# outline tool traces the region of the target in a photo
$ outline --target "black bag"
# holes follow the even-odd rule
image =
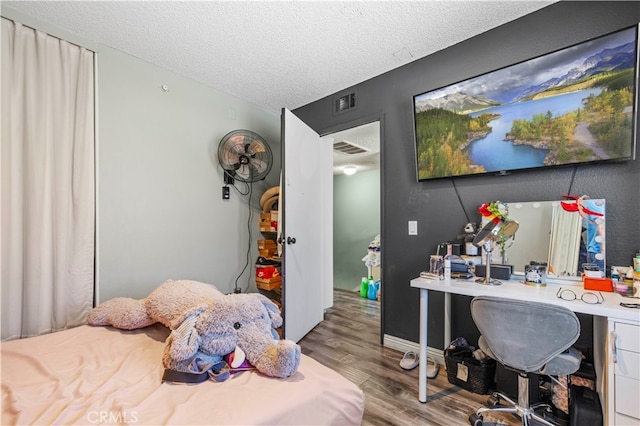
[[[491,358],[487,358],[481,361],[477,360],[473,355],[472,348],[468,346],[450,347],[446,349],[444,355],[447,372],[447,378],[450,383],[477,394],[488,394],[495,386],[495,378],[496,364],[495,360]]]
[[[594,391],[586,387],[581,386],[571,385],[570,390],[569,421],[570,426],[586,425],[599,426],[603,425],[603,415],[600,400],[598,394]]]

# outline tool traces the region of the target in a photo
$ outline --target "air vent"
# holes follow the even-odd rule
[[[343,112],[355,108],[356,104],[356,97],[355,93],[351,93],[340,97],[335,100],[335,107],[334,112],[338,113]]]
[[[342,154],[351,155],[369,152],[369,149],[356,145],[348,141],[345,140],[338,142],[333,145],[333,150]]]

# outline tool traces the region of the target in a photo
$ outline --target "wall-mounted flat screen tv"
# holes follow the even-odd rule
[[[638,25],[538,57],[413,97],[417,172],[418,180],[489,173],[505,174],[509,171],[576,164],[634,159],[635,152],[638,70]]]

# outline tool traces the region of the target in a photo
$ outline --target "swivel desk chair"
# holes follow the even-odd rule
[[[569,375],[579,370],[581,359],[580,354],[571,347],[580,335],[580,323],[575,313],[564,307],[535,302],[520,301],[488,296],[478,296],[471,301],[471,311],[472,317],[481,334],[478,345],[485,354],[509,368],[518,372],[518,402],[503,394],[495,393],[493,397],[508,402],[511,406],[496,405],[492,407],[481,407],[468,418],[473,426],[482,426],[484,412],[497,411],[513,413],[521,417],[523,426],[528,425],[530,418],[543,425],[556,426],[535,411],[549,406],[545,404],[530,405],[527,373],[537,373],[551,376],[558,375]]]

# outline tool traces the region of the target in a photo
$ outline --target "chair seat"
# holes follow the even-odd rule
[[[549,361],[538,371],[524,371],[527,373],[529,372],[547,375],[569,375],[579,370],[581,362],[581,356],[579,352],[571,346],[568,350],[557,355]],[[481,335],[478,341],[479,348],[488,356],[495,359],[495,356],[488,345],[485,338]],[[515,370],[522,371],[517,369]]]
[[[574,373],[579,370],[582,358],[579,352],[575,348],[571,347],[566,351],[558,355],[548,362],[540,371],[541,374],[548,375],[569,375]]]

